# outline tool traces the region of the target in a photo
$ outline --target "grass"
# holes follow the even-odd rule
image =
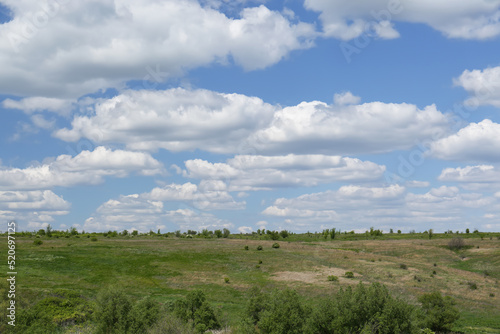
[[[454,330],[466,333],[489,333],[500,332],[500,318],[496,316],[500,307],[500,299],[489,297],[500,295],[500,241],[496,238],[467,238],[467,244],[481,247],[468,248],[455,252],[446,248],[450,238],[435,236],[432,240],[421,238],[416,233],[416,238],[386,236],[354,240],[339,238],[327,241],[317,240],[285,242],[299,237],[295,235],[280,241],[280,248],[271,248],[275,241],[238,235],[230,239],[167,238],[150,236],[107,238],[98,237],[97,243],[88,238],[40,238],[44,244],[34,246],[32,237],[17,237],[16,246],[18,299],[23,299],[25,303],[48,296],[57,289],[72,291],[92,300],[100,290],[113,285],[124,290],[131,296],[138,299],[148,295],[162,303],[176,300],[195,288],[203,289],[209,301],[220,311],[228,325],[234,326],[238,321],[247,299],[247,291],[254,285],[265,289],[291,287],[295,289],[311,304],[315,298],[336,289],[361,282],[367,283],[378,282],[386,284],[392,293],[415,303],[418,297],[424,293],[438,290],[454,298],[462,315]],[[6,236],[0,238],[0,249],[5,255],[7,251]],[[4,273],[8,272],[6,263],[0,263],[0,270]],[[329,275],[339,279],[333,286],[328,280]],[[353,272],[354,280],[344,277],[345,272]],[[474,282],[478,288],[472,291],[467,282]],[[428,276],[438,267],[439,274],[432,278]],[[400,263],[407,264],[407,270],[400,270]],[[256,251],[260,244],[263,250]]]

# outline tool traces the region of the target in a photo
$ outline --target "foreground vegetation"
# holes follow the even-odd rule
[[[331,232],[298,234],[261,231],[247,235],[230,235],[228,231],[193,233],[167,233],[153,232],[142,235],[136,232],[80,233],[76,231],[49,231],[17,234],[17,333],[192,333],[215,329],[238,333],[294,333],[393,333],[419,333],[423,329],[469,333],[500,333],[499,309],[500,249],[500,234],[447,232],[443,233],[382,234],[373,229],[361,234]],[[0,332],[12,331],[2,313]],[[6,283],[2,279],[2,309],[6,309]],[[1,249],[6,252],[6,237],[0,237]],[[3,263],[2,272],[8,272]]]

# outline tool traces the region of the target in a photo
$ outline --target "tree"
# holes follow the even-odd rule
[[[286,230],[282,230],[280,233],[281,237],[284,239],[288,237],[289,236],[289,232]]]
[[[428,234],[428,238],[431,239],[432,239],[432,238],[434,234],[433,233],[433,229],[429,229]]]
[[[219,229],[218,229],[214,231],[214,235],[215,234],[217,238],[221,238],[223,235],[222,231]]]
[[[136,236],[138,235],[138,230],[133,230],[135,231],[132,231],[131,235]]]
[[[469,228],[466,229],[466,234],[469,234],[470,232]]]
[[[440,292],[434,292],[432,293],[424,294],[418,299],[422,306],[425,316],[425,322],[427,327],[434,331],[449,331],[455,321],[460,318],[458,310],[454,307],[455,303],[450,296],[443,297]]]
[[[330,230],[330,234],[331,240],[334,240],[336,235],[336,230],[337,229],[333,228]]]
[[[228,238],[230,235],[230,230],[226,228],[224,228],[223,231],[223,236],[224,238]]]
[[[201,290],[194,290],[188,294],[184,300],[179,300],[174,303],[173,310],[175,315],[186,322],[193,321],[197,330],[203,333],[207,330],[220,328],[220,324],[214,311],[208,303],[204,294]]]
[[[47,237],[52,237],[52,228],[50,224],[48,225],[47,225],[46,229],[46,233],[45,233]]]
[[[126,333],[128,330],[130,325],[129,318],[129,313],[132,307],[132,305],[128,297],[121,291],[120,291],[113,288],[102,291],[97,298],[97,312],[95,313],[98,326],[97,333],[118,333]]]

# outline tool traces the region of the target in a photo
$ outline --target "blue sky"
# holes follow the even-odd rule
[[[191,1],[120,0],[41,3],[37,1],[0,0],[0,220],[16,220],[22,230],[35,230],[50,224],[56,229],[78,228],[85,231],[206,229],[228,228],[234,232],[246,232],[263,228],[303,232],[332,228],[361,231],[369,228],[440,231],[474,229],[498,232],[500,225],[500,0],[449,1],[383,0],[350,2],[325,0],[285,1]]]

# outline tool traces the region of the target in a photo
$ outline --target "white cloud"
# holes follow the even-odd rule
[[[363,187],[350,185],[342,187],[338,190],[302,195],[295,198],[279,198],[261,213],[273,217],[287,218],[283,220],[293,230],[313,229],[320,224],[340,227],[344,229],[363,228],[370,226],[381,228],[425,229],[431,224],[437,228],[448,229],[445,222],[454,221],[459,226],[464,226],[474,214],[470,209],[481,210],[488,210],[499,200],[476,193],[461,193],[458,188],[443,186],[439,188],[434,188],[423,194],[409,193],[404,187],[397,185],[382,187]]]
[[[483,70],[471,70],[473,71],[465,70],[459,78],[454,79],[455,85],[462,87],[472,96],[464,102],[467,106],[476,107],[482,105],[492,105],[500,108],[500,66],[498,67],[487,68]]]
[[[42,228],[49,222],[53,221],[55,216],[59,216],[68,214],[71,205],[61,197],[49,190],[42,191],[39,190],[35,191],[0,191],[0,220],[5,221],[17,221],[19,224],[18,229],[29,229]]]
[[[95,231],[116,230],[120,231],[126,229],[130,231],[135,229],[142,232],[166,228],[170,230],[180,229],[184,231],[188,229],[201,230],[205,228],[212,230],[220,228],[231,228],[235,226],[229,221],[220,219],[209,213],[196,211],[188,208],[173,210],[165,210],[163,206],[163,202],[148,199],[141,195],[133,194],[134,195],[121,196],[117,199],[110,200],[102,204],[91,217],[86,220],[83,229]]]
[[[144,175],[153,175],[163,173],[163,165],[146,153],[136,152],[131,152],[120,150],[113,150],[102,147],[98,147],[91,151],[83,151],[74,157],[67,155],[61,155],[54,159],[48,159],[42,164],[38,166],[32,166],[24,169],[16,168],[5,168],[0,169],[0,189],[10,190],[48,189],[56,186],[69,187],[80,184],[97,184],[103,182],[105,176],[123,177],[127,176],[135,172]]]
[[[411,188],[423,188],[428,187],[430,186],[430,182],[426,181],[422,181],[412,180],[411,181],[407,181],[405,184],[406,187]]]
[[[377,37],[384,38],[394,38],[400,36],[390,22],[405,22],[426,24],[442,33],[449,38],[480,39],[491,38],[500,35],[500,0],[472,0],[448,1],[444,0],[432,1],[409,0],[405,1],[397,0],[362,0],[355,3],[339,0],[306,0],[304,5],[307,9],[320,12],[320,18],[323,24],[323,30],[326,36],[347,40],[353,39],[363,34],[372,34]]]
[[[427,106],[422,111],[414,105],[406,104],[390,104],[379,102],[343,106],[329,105],[322,102],[314,101],[312,102],[303,102],[296,106],[285,108],[276,112],[270,125],[266,128],[260,130],[250,137],[248,146],[253,147],[259,152],[269,154],[276,154],[284,152],[305,153],[342,154],[373,153],[386,152],[394,150],[411,148],[417,142],[441,137],[447,130],[449,121],[447,117],[438,111],[434,105]]]
[[[18,100],[6,99],[2,102],[3,108],[14,109],[18,109],[23,111],[28,114],[31,114],[36,112],[47,111],[54,112],[63,115],[67,115],[72,108],[72,102],[68,100],[56,98],[36,97],[31,97]]]
[[[291,154],[284,156],[238,155],[224,163],[213,163],[198,159],[185,161],[186,170],[182,175],[186,177],[204,180],[216,180],[228,185],[230,191],[268,190],[279,187],[306,186],[313,186],[340,181],[367,181],[380,179],[385,171],[385,166],[381,166],[371,162],[337,156],[315,155],[296,155]]]
[[[240,226],[242,227],[238,227],[238,231],[241,233],[248,234],[252,233],[253,229],[251,227],[245,226]]]
[[[500,170],[496,167],[492,165],[479,165],[475,166],[470,166],[454,168],[447,168],[443,170],[437,180],[448,182],[459,182],[463,188],[471,190],[495,190],[500,188]]]
[[[198,209],[207,210],[215,210],[219,209],[228,210],[235,210],[244,209],[246,204],[244,201],[240,202],[236,202],[232,196],[226,191],[226,186],[223,182],[211,181],[204,181],[198,186],[189,182],[181,185],[177,184],[172,184],[159,188],[160,187],[155,188],[150,192],[141,196],[148,199],[166,202],[183,202],[191,204]]]
[[[313,25],[304,23],[293,24],[284,16],[263,6],[243,9],[239,18],[230,18],[210,7],[202,7],[197,1],[189,0],[156,1],[152,0],[80,1],[57,1],[46,3],[33,0],[6,0],[2,2],[13,12],[13,20],[0,25],[0,61],[3,69],[0,75],[0,91],[19,96],[37,96],[74,98],[109,87],[121,88],[128,80],[143,80],[155,83],[181,74],[186,70],[215,63],[227,63],[230,59],[247,70],[260,69],[277,63],[292,51],[311,47],[316,33]]]
[[[478,161],[495,162],[500,161],[500,124],[495,123],[488,119],[486,119],[478,123],[471,123],[454,134],[436,141],[431,144],[430,154],[438,158],[446,160],[471,161]]]
[[[76,141],[82,137],[101,143],[117,142],[126,144],[128,148],[153,151],[162,148],[174,151],[201,149],[212,152],[223,153],[238,151],[240,143],[257,128],[264,126],[272,117],[275,107],[265,103],[261,99],[237,94],[225,94],[204,90],[189,91],[181,88],[162,91],[128,91],[96,105],[94,116],[76,116],[72,123],[72,129],[61,129],[55,133],[55,137],[68,141]]]
[[[336,93],[334,96],[334,104],[339,105],[359,104],[361,100],[361,98],[357,96],[355,96],[350,92],[345,92],[343,93]]]

